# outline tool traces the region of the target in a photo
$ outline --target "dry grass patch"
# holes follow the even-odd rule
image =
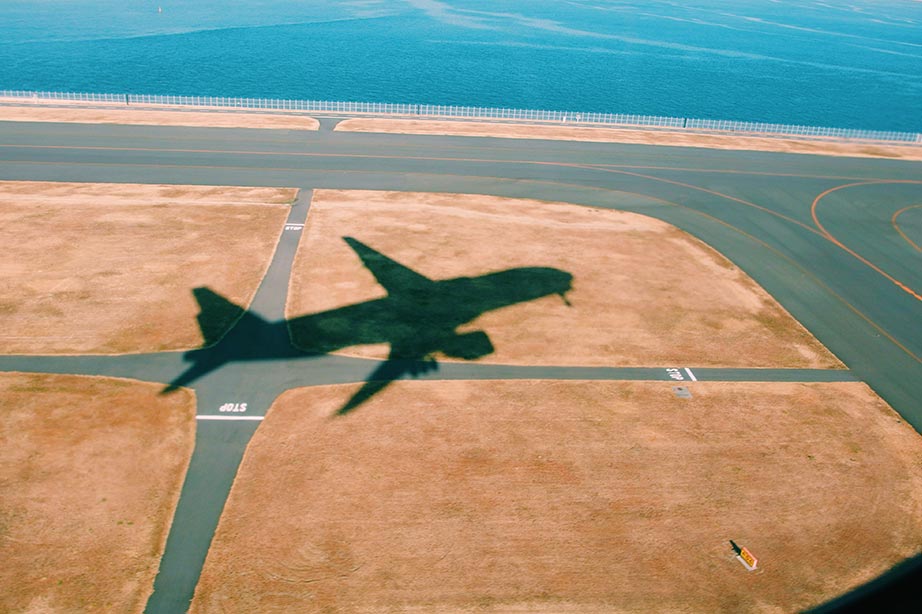
[[[909,145],[874,144],[828,140],[709,134],[670,131],[665,129],[626,129],[553,125],[513,124],[485,122],[364,118],[347,119],[337,125],[335,130],[350,132],[371,132],[428,135],[472,136],[485,137],[627,143],[721,149],[815,154],[854,157],[880,157],[913,160],[922,160],[922,147]]]
[[[296,189],[161,185],[0,182],[0,222],[5,232],[4,250],[0,254],[0,287],[8,288],[0,298],[0,353],[119,353],[191,348],[203,343],[196,319],[199,310],[190,289],[206,285],[240,305],[249,304],[270,261]]]
[[[195,403],[193,393],[183,389],[172,395],[159,396],[160,385],[108,378],[59,375],[0,374],[0,407],[4,408],[0,429],[0,594],[0,612],[141,612],[150,593],[193,446]]]
[[[692,399],[678,399],[667,382],[530,382],[396,382],[349,416],[333,417],[356,386],[332,386],[291,390],[277,400],[246,452],[196,592],[192,612],[512,612],[791,612],[819,604],[869,580],[918,550],[922,534],[922,439],[863,384],[691,383]],[[759,571],[750,574],[734,558],[729,539],[749,547],[761,561]]]
[[[830,140],[736,135],[670,131],[666,129],[636,129],[530,124],[511,124],[490,122],[357,118],[340,122],[334,129],[349,132],[373,132],[430,135],[471,136],[504,138],[562,140],[596,142],[609,142],[738,150],[812,154],[853,157],[878,157],[914,160],[922,160],[922,149],[915,145],[879,144]]]
[[[0,121],[80,123],[204,127],[274,129],[304,130],[315,131],[319,129],[319,120],[301,115],[274,114],[218,111],[190,111],[178,109],[166,110],[133,110],[129,108],[58,108],[38,106],[0,106]]]
[[[511,364],[651,366],[666,365],[781,367],[835,367],[841,364],[763,290],[725,258],[699,240],[662,221],[638,214],[555,203],[475,195],[317,190],[294,265],[287,312],[290,318],[385,296],[384,290],[341,237],[353,236],[391,258],[434,280],[477,275],[517,267],[555,267],[574,275],[569,307],[556,295],[488,312],[459,330],[485,330],[496,348],[484,361]],[[383,357],[388,347],[367,346],[345,350],[352,355]],[[296,343],[309,344],[311,339],[295,339]]]

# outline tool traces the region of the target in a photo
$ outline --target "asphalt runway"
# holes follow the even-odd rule
[[[922,163],[897,161],[611,144],[331,132],[334,119],[324,119],[319,132],[0,122],[0,180],[160,183],[300,187],[304,189],[288,220],[296,226],[305,220],[311,188],[344,188],[478,193],[566,202],[632,211],[659,218],[691,233],[719,250],[758,282],[847,365],[847,370],[707,369],[688,364],[642,369],[490,366],[485,364],[447,363],[434,370],[419,369],[420,377],[449,379],[494,378],[643,379],[675,380],[674,372],[708,381],[865,381],[914,427],[922,432],[922,226]],[[364,381],[380,362],[335,356],[253,361],[231,360],[192,383],[200,403],[196,447],[147,612],[179,612],[187,606],[246,444],[276,395],[294,386]],[[111,357],[0,357],[0,370],[105,374],[168,383],[187,367],[181,352]],[[289,273],[300,230],[285,231],[269,270],[249,310],[269,321],[282,320]],[[218,408],[226,403],[247,403],[247,420],[225,420]],[[221,343],[232,359],[237,346],[253,342],[231,332]]]

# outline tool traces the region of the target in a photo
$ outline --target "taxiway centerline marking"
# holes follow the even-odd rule
[[[684,209],[731,229],[770,250],[800,269],[826,291],[836,298],[851,311],[865,321],[917,362],[922,363],[922,359],[838,293],[794,260],[755,236],[721,219],[692,207],[646,194],[597,186],[576,184],[565,182],[534,179],[529,179],[529,183],[556,185],[592,190],[638,195],[644,198]],[[44,166],[57,165],[84,166],[176,168],[189,169],[254,170],[253,167],[226,165],[127,163],[97,162],[93,163],[54,161],[26,161],[20,160],[13,163]],[[557,165],[631,175],[657,182],[671,183],[708,193],[762,209],[757,205],[697,186],[641,174],[615,170],[597,165],[559,164]],[[77,146],[22,145],[17,147],[36,149],[92,149],[125,150],[116,148]],[[859,183],[922,183],[911,180],[867,179]],[[834,243],[827,234],[800,222],[794,221],[797,225]],[[442,173],[413,171],[404,174],[423,176],[461,176],[451,173]],[[266,171],[303,172],[303,168],[264,167],[258,170]],[[338,169],[330,172],[345,174],[368,172]],[[486,175],[477,177],[509,181],[514,180],[507,178]],[[522,164],[555,165],[551,162],[530,162],[518,161]],[[434,158],[434,160],[453,161],[465,161],[465,158]],[[467,161],[488,162],[510,162],[482,159],[467,159]],[[388,158],[384,156],[360,155],[353,157],[366,158],[373,157]],[[326,154],[329,157],[347,157],[347,154]],[[769,211],[780,218],[793,221],[784,215]],[[280,155],[306,155],[321,156],[325,154],[286,154]],[[0,148],[18,146],[0,143]],[[143,151],[163,151],[159,149],[139,149]],[[396,158],[427,159],[401,156]],[[197,150],[176,150],[193,152]],[[215,153],[223,153],[217,149]]]
[[[819,220],[817,211],[819,202],[831,193],[847,188],[869,185],[902,184],[922,184],[922,181],[912,180],[874,180],[845,184],[831,188],[823,192],[816,197],[810,207],[811,215],[815,225],[828,240],[891,282],[917,300],[922,301],[922,295],[906,284],[890,275],[881,268],[846,245],[830,233]]]

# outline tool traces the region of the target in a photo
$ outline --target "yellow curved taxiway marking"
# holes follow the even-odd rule
[[[845,184],[828,189],[817,196],[811,205],[811,215],[816,226],[827,239],[879,274],[916,299],[922,302],[922,295],[906,284],[887,273],[879,267],[850,248],[830,233],[819,220],[817,210],[819,202],[828,195],[839,190],[858,186],[880,184],[917,184],[922,185],[922,181],[912,180],[874,180]]]
[[[897,219],[900,215],[908,210],[916,208],[922,208],[922,203],[905,207],[894,213],[891,219],[891,223],[894,228],[906,242],[907,242],[917,251],[922,252],[922,248],[908,237],[899,226],[897,222]]]

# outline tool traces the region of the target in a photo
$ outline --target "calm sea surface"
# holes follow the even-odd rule
[[[597,0],[224,0],[5,0],[0,1],[0,89],[113,92],[402,102],[633,113],[922,132],[922,2],[916,0],[794,1],[747,0],[629,1]]]

